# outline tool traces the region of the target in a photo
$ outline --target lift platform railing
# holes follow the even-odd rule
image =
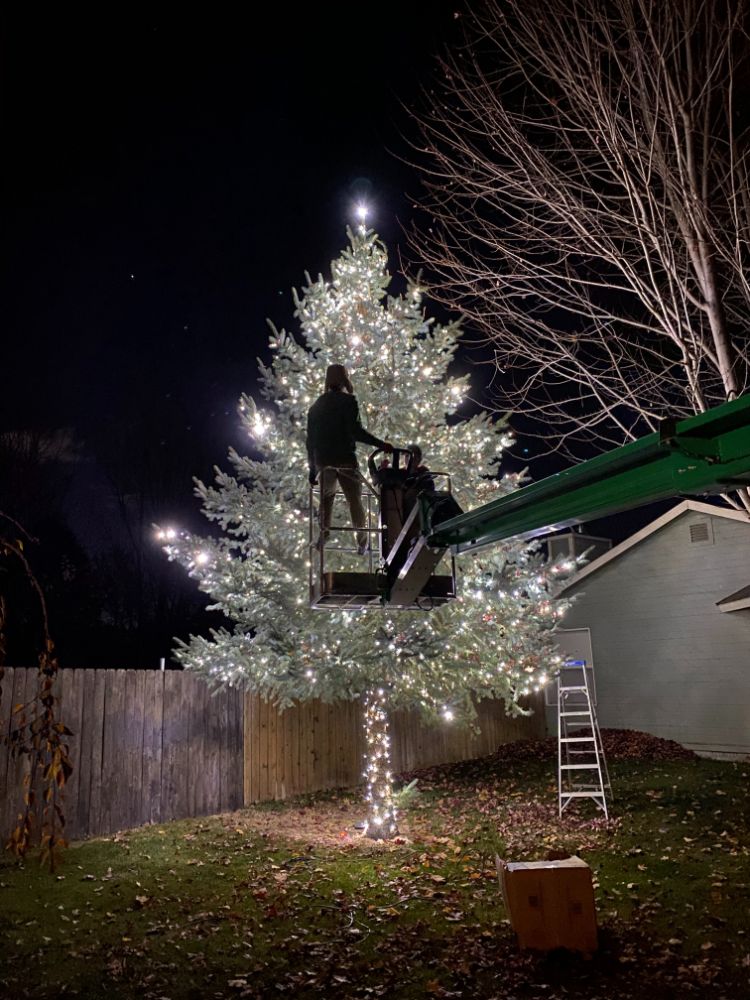
[[[379,608],[426,610],[439,606],[456,597],[456,570],[454,558],[449,559],[450,572],[435,573],[445,551],[437,553],[424,545],[422,505],[407,503],[401,479],[387,479],[394,469],[381,469],[384,479],[376,485],[360,474],[367,521],[363,527],[355,528],[343,508],[344,493],[337,488],[333,500],[346,523],[335,523],[326,528],[327,540],[321,545],[321,489],[315,485],[310,487],[308,550],[310,608],[333,611]],[[436,492],[438,496],[451,496],[451,479],[448,473],[430,472],[431,482],[446,487]],[[369,544],[365,553],[357,552],[356,535],[367,534]],[[409,565],[408,580],[401,571],[405,562]],[[330,469],[351,475],[351,468]],[[394,451],[394,466],[398,460]]]
[[[385,580],[378,571],[379,559],[377,555],[381,530],[378,524],[378,495],[369,481],[357,471],[362,484],[362,499],[366,519],[364,528],[356,528],[351,524],[332,524],[327,528],[328,540],[321,545],[320,507],[322,502],[321,487],[312,484],[309,493],[308,552],[310,607],[331,611],[342,610],[354,610],[372,606],[379,606]],[[330,570],[330,557],[334,554],[356,558],[358,570]],[[357,536],[366,533],[369,540],[366,553],[362,556],[358,555]],[[337,487],[332,500],[334,507],[342,506],[346,495]],[[350,467],[342,467],[340,471],[351,476]]]
[[[750,393],[711,410],[683,420],[664,420],[657,432],[446,521],[435,528],[425,525],[423,534],[427,545],[437,549],[450,548],[453,554],[476,550],[511,537],[526,539],[673,496],[718,494],[750,486]]]

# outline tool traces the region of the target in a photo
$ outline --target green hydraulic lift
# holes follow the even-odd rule
[[[398,606],[423,590],[440,558],[449,548],[454,555],[480,549],[511,537],[529,539],[570,526],[671,497],[717,494],[750,487],[750,393],[711,410],[682,420],[664,420],[657,432],[436,525],[431,524],[430,497],[420,497],[421,534],[385,598],[386,605]]]
[[[384,607],[398,609],[437,607],[456,596],[455,573],[435,575],[439,563],[449,549],[452,555],[476,551],[509,538],[529,539],[570,526],[671,497],[712,495],[750,487],[750,393],[710,410],[683,420],[664,420],[657,432],[448,520],[438,521],[439,500],[445,493],[421,494],[399,537],[378,568],[371,566],[369,572],[328,572],[322,549],[310,560],[310,607],[332,610]],[[310,549],[314,552],[313,500],[311,496]]]

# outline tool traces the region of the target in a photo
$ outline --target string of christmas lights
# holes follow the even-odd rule
[[[383,687],[367,691],[364,698],[364,721],[367,751],[365,758],[365,766],[367,817],[365,825],[365,835],[375,839],[388,839],[398,833],[396,809],[393,797],[393,779],[390,748],[390,737],[386,693]]]

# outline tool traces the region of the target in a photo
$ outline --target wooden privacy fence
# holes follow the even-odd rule
[[[244,800],[246,804],[331,788],[353,786],[361,782],[365,747],[361,707],[356,701],[328,704],[316,701],[300,705],[281,714],[257,696],[245,695],[245,739]],[[391,717],[391,748],[394,773],[491,754],[500,744],[522,739],[541,738],[546,734],[542,696],[534,704],[534,714],[530,717],[508,718],[502,702],[489,699],[478,704],[480,733],[475,735],[463,727],[447,725],[429,726],[413,711],[395,711]]]
[[[242,748],[243,695],[234,689],[212,698],[204,681],[180,671],[61,669],[56,686],[59,699],[58,716],[75,734],[68,739],[74,770],[65,791],[66,830],[70,838],[101,834],[146,823],[209,814],[242,806],[243,771]],[[6,750],[0,750],[0,833],[5,836],[16,820],[26,759],[11,760]],[[7,734],[11,707],[32,698],[38,681],[36,669],[6,669],[2,687],[2,724]]]
[[[64,793],[68,837],[101,835],[142,824],[217,813],[257,802],[332,788],[353,786],[361,782],[364,747],[360,704],[310,702],[279,713],[259,697],[228,689],[212,696],[205,682],[191,673],[172,671],[64,669],[58,677],[59,717],[75,734],[69,739],[74,771]],[[507,719],[502,702],[484,701],[479,706],[481,733],[476,736],[455,726],[426,727],[413,712],[395,712],[392,719],[392,750],[395,773],[490,753],[501,743],[544,735],[544,715],[540,699],[532,718]],[[5,747],[0,748],[0,833],[4,838],[14,825],[21,799],[25,759],[11,760]],[[12,706],[32,699],[38,682],[36,669],[7,668],[2,683],[0,722],[7,736]]]

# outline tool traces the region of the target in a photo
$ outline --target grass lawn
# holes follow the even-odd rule
[[[71,846],[55,876],[32,862],[19,867],[8,854],[0,860],[0,993],[1,997],[213,998],[236,997],[460,997],[713,998],[750,996],[750,911],[749,764],[696,760],[611,760],[610,768],[616,799],[608,824],[588,804],[561,821],[557,818],[554,760],[539,754],[504,755],[426,772],[420,780],[421,795],[403,816],[403,839],[387,845],[364,840],[352,829],[362,810],[354,794],[331,794],[209,818],[151,826]],[[519,953],[504,911],[494,861],[495,854],[510,860],[541,860],[551,848],[579,854],[594,870],[601,947],[592,959],[566,953]]]

